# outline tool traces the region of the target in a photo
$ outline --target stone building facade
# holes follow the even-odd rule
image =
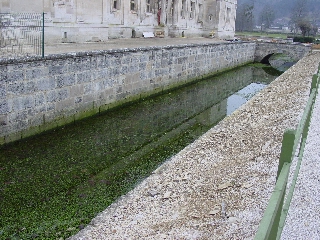
[[[194,36],[203,36],[208,37],[213,34],[219,38],[228,39],[234,37],[237,0],[93,0],[10,0],[0,0],[0,12],[4,13],[31,12],[45,12],[45,23],[46,43],[67,42],[104,41],[108,39],[138,37],[142,37],[144,32],[174,37],[183,36],[189,37]]]

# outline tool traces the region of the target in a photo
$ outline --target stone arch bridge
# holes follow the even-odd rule
[[[302,44],[277,43],[257,42],[256,47],[254,59],[255,62],[259,62],[268,63],[269,58],[274,54],[278,54],[278,53],[287,55],[288,56],[295,62],[299,60],[305,56],[305,55],[311,51],[311,46]]]

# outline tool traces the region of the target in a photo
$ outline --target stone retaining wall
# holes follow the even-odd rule
[[[0,61],[0,144],[7,143],[51,129],[100,112],[112,107],[144,97],[203,77],[223,69],[235,67],[253,61],[256,43],[225,43],[223,44],[205,44],[143,48],[135,49],[111,50],[72,54],[51,55],[44,58],[28,58]]]

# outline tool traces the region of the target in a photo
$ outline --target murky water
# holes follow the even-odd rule
[[[46,239],[55,239],[67,237],[75,233],[82,228],[99,212],[103,210],[120,196],[124,194],[152,172],[157,166],[192,142],[226,116],[230,114],[276,77],[268,74],[263,69],[250,66],[246,66],[221,74],[217,76],[126,107],[119,108],[105,113],[47,133],[20,141],[0,148],[0,239],[31,239],[35,238]]]

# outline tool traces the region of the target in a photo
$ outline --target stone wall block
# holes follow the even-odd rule
[[[52,103],[56,101],[56,91],[54,90],[50,91],[49,90],[46,94],[46,100],[48,103]]]
[[[121,65],[120,68],[120,74],[122,75],[126,75],[129,71],[129,66],[127,65]]]
[[[12,106],[13,111],[17,112],[28,109],[29,108],[33,108],[35,105],[34,97],[32,96],[21,96],[23,97],[14,98],[13,101],[13,108]]]
[[[107,65],[106,56],[104,55],[97,55],[96,58],[97,69],[102,69],[106,67],[107,67],[108,63]]]
[[[39,126],[43,124],[44,124],[44,119],[43,114],[38,114],[34,116],[31,118],[30,118],[29,122],[31,126]]]
[[[70,89],[70,97],[74,98],[75,97],[82,96],[84,93],[84,86],[82,85],[73,85],[75,86],[71,86]]]
[[[5,114],[7,114],[9,112],[8,101],[6,100],[1,100],[0,98],[0,115]]]
[[[39,90],[40,91],[42,91],[53,90],[55,86],[55,81],[54,77],[50,76],[46,76],[46,77],[41,78],[36,81],[35,86],[35,88]]]
[[[94,93],[94,84],[92,83],[88,83],[83,85],[84,87],[84,94],[89,94]]]
[[[95,96],[91,94],[87,94],[89,95],[84,95],[83,98],[83,102],[85,103],[89,103],[93,104],[93,103],[95,100]]]
[[[47,102],[46,105],[46,112],[53,112],[55,109],[55,103],[53,102]]]
[[[24,94],[25,85],[24,82],[20,82],[14,81],[16,82],[10,82],[7,86],[7,91],[9,95],[18,95],[18,96],[22,94]]]
[[[5,66],[0,66],[0,83],[4,83],[7,82],[7,72],[8,74],[7,67]]]
[[[92,77],[91,77],[93,81],[97,80],[106,79],[104,78],[108,77],[109,72],[108,69],[99,69],[99,70],[92,72],[91,73]],[[89,73],[90,75],[90,72]]]
[[[137,72],[137,66],[134,64],[130,64],[128,69],[128,73],[132,74],[136,72]]]
[[[141,62],[143,63],[139,63],[138,68],[140,72],[142,71],[146,71],[146,69],[147,63],[145,62]]]
[[[0,114],[0,130],[3,130],[4,131],[5,126],[7,129],[8,123],[7,115],[2,114],[1,116]]]
[[[50,65],[49,64],[48,69],[49,75],[54,75],[63,74],[68,72],[68,66],[65,61],[61,60],[59,61],[55,61],[57,62],[52,61]]]
[[[73,73],[69,73],[71,74],[58,75],[55,77],[56,85],[58,88],[62,88],[67,86],[71,86],[75,84],[76,80],[75,74]]]
[[[92,73],[89,71],[83,71],[85,72],[80,72],[76,74],[76,81],[78,84],[90,82],[92,79]]]
[[[26,69],[25,72],[25,79],[29,80],[42,78],[43,77],[48,76],[49,73],[49,69],[47,68],[36,68],[34,69]]]
[[[75,103],[73,98],[68,98],[70,99],[66,99],[58,102],[56,104],[55,110],[59,112],[74,108]]]
[[[35,94],[33,93],[38,92],[37,86],[35,81],[27,81],[25,84],[24,94]]]
[[[61,89],[50,91],[47,93],[47,101],[50,102],[56,102],[61,101],[69,97],[68,89],[66,88],[62,89]]]
[[[68,72],[72,72],[76,73],[86,70],[83,68],[82,59],[81,57],[73,57],[75,58],[71,58],[66,61],[67,66],[68,70]]]
[[[139,62],[143,62],[147,63],[149,60],[149,54],[147,52],[143,52],[145,53],[140,55],[140,59]]]
[[[81,68],[81,70],[90,70],[93,68],[91,68],[93,64],[92,63],[92,57],[88,56],[85,56],[81,58],[81,64],[79,65]]]
[[[7,96],[6,85],[4,83],[0,82],[0,99],[5,99]]]
[[[45,96],[45,94],[41,92],[39,93],[37,93],[34,97],[34,101],[35,107],[37,107],[45,105],[46,101]]]
[[[24,68],[24,63],[18,62],[20,63],[13,64],[9,63],[11,64],[7,65],[7,70],[8,72],[20,70],[22,71]]]
[[[8,120],[11,125],[19,130],[24,126],[27,126],[28,116],[28,114],[26,110],[18,112],[16,112],[10,114]]]
[[[24,72],[21,68],[21,70],[16,70],[7,72],[6,81],[7,82],[21,81],[24,80]]]

